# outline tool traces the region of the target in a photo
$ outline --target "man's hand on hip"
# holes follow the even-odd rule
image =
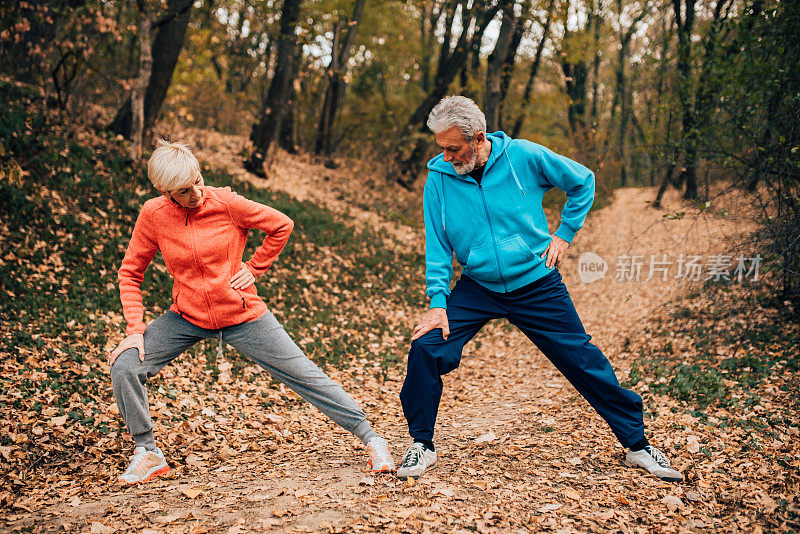
[[[439,328],[442,330],[442,337],[446,340],[450,334],[449,325],[445,308],[431,308],[423,317],[418,325],[414,328],[411,339],[413,341],[419,338],[430,331]]]
[[[563,259],[565,252],[569,246],[568,242],[555,235],[551,235],[551,241],[546,250],[541,257],[546,258],[546,267],[551,270],[554,267],[559,267]]]

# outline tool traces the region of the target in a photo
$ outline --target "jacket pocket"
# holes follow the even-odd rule
[[[496,282],[501,280],[498,262],[498,254],[504,277],[514,277],[530,265],[535,256],[519,234],[497,242],[497,254],[495,250],[495,245],[491,243],[470,250],[464,272],[475,279],[492,282]]]
[[[471,249],[468,255],[466,263],[464,266],[464,273],[469,276],[478,280],[493,281],[499,278],[499,274],[496,256],[493,243]]]

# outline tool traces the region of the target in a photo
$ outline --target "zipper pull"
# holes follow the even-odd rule
[[[241,299],[242,297],[242,308],[245,309],[246,309],[245,303],[245,299],[242,295]]]

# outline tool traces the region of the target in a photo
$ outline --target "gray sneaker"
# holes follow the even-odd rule
[[[402,464],[397,471],[397,475],[399,479],[413,478],[417,478],[437,465],[437,456],[435,451],[426,448],[422,443],[415,442],[407,451],[404,456]]]
[[[643,468],[663,480],[673,482],[682,482],[684,478],[681,473],[671,468],[670,462],[664,454],[658,449],[648,444],[645,448],[639,451],[628,451],[626,455],[626,460],[628,464]]]

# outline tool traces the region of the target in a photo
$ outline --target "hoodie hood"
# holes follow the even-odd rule
[[[486,164],[484,172],[488,171],[494,163],[503,153],[511,142],[511,138],[501,131],[491,133],[486,136],[491,142],[491,152]],[[460,175],[456,173],[452,163],[444,161],[443,154],[440,154],[430,160],[427,164],[427,169],[447,175],[464,179],[470,179],[468,175]]]

